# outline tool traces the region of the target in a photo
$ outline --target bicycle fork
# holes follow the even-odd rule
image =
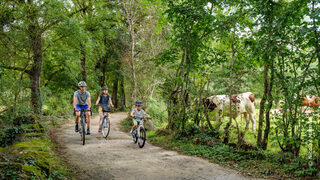
[[[140,138],[140,124],[137,128],[137,137]]]

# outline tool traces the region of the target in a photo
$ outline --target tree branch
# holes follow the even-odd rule
[[[61,69],[60,69],[52,73],[49,77],[47,81],[44,86],[47,86],[49,82],[53,79],[53,77],[59,73],[63,72],[65,69],[63,68]]]

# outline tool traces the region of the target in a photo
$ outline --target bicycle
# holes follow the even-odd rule
[[[133,142],[136,143],[138,142],[138,146],[141,148],[143,148],[145,144],[146,138],[146,131],[143,125],[143,120],[146,119],[152,119],[150,118],[142,118],[144,119],[137,120],[137,124],[138,123],[136,128],[134,129],[132,137],[133,137]]]
[[[108,134],[109,136],[110,128],[110,120],[108,115],[107,117],[107,113],[111,111],[110,110],[109,106],[102,106],[103,118],[101,124],[101,132],[103,137],[106,138],[107,138]]]
[[[81,138],[81,142],[82,140],[83,145],[85,145],[85,141],[86,129],[86,124],[87,122],[85,112],[87,112],[83,109],[81,109],[80,118],[81,116],[79,131]]]

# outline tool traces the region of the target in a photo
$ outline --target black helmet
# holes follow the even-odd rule
[[[142,106],[143,104],[141,100],[137,100],[135,103],[135,105],[139,105]]]
[[[102,89],[103,90],[108,90],[108,87],[107,86],[103,86]]]

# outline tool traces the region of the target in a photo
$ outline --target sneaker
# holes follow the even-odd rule
[[[99,128],[98,132],[101,133],[101,128]]]
[[[90,129],[88,127],[87,132],[87,133],[85,134],[90,135]]]
[[[77,123],[75,126],[75,132],[78,132],[79,130],[79,125]]]

